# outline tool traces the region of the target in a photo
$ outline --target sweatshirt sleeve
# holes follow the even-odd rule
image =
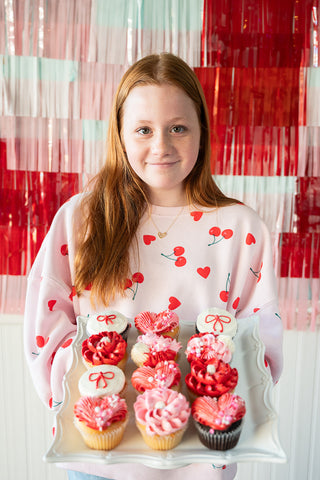
[[[273,379],[275,383],[279,380],[283,366],[282,344],[283,340],[283,326],[279,311],[277,288],[277,284],[273,264],[271,237],[268,229],[264,222],[256,215],[251,218],[251,224],[247,231],[254,232],[254,236],[251,234],[245,236],[244,248],[247,253],[252,252],[246,259],[246,270],[241,269],[243,273],[246,271],[242,283],[243,287],[241,295],[241,311],[239,317],[244,317],[256,314],[259,316],[259,326],[261,339],[265,346],[265,358],[267,363],[270,368]]]
[[[73,218],[71,205],[65,205],[57,212],[50,229],[39,251],[28,278],[27,292],[24,319],[24,345],[27,362],[35,388],[44,404],[51,408],[57,408],[63,402],[63,388],[62,383],[63,377],[69,367],[72,352],[71,345],[77,329],[73,300],[72,263],[74,246],[73,237]]]

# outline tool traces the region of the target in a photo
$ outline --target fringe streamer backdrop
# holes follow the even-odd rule
[[[320,83],[318,49],[320,0],[150,0],[0,0],[0,313],[23,313],[27,274],[55,213],[61,204],[81,189],[90,177],[98,171],[102,163],[108,118],[115,89],[125,69],[140,57],[153,52],[170,51],[181,56],[193,67],[204,88],[210,111],[212,128],[212,171],[218,183],[226,193],[235,196],[257,210],[272,232],[275,266],[284,324],[287,329],[315,329],[319,322],[320,268]]]

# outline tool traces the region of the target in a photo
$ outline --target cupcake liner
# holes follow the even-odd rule
[[[200,440],[203,445],[210,449],[215,450],[221,450],[219,451],[228,450],[234,448],[237,444],[239,440],[242,428],[242,420],[239,420],[230,426],[227,430],[223,431],[215,430],[214,433],[210,433],[211,428],[196,421],[194,421],[195,426]]]
[[[178,431],[171,434],[162,436],[158,435],[148,435],[146,431],[146,427],[142,424],[137,422],[136,424],[142,436],[144,441],[148,446],[154,450],[168,450],[172,449],[178,445],[181,441],[184,434],[187,428],[187,426],[183,428]]]
[[[82,422],[81,423],[76,417],[74,422],[76,427],[79,431],[83,439],[87,446],[93,449],[104,450],[110,450],[114,448],[121,442],[126,426],[128,422],[128,417],[124,420],[116,422],[110,425],[106,430],[102,431],[96,430],[91,428],[87,426]]]

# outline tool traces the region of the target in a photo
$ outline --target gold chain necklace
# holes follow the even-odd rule
[[[154,221],[152,217],[150,205],[148,203],[148,206],[149,218],[152,223],[154,226],[156,228],[158,237],[161,239],[167,236],[168,232],[177,220],[183,211],[185,207],[186,206],[182,206],[181,210],[178,213],[169,226],[166,231],[162,232],[160,230]]]

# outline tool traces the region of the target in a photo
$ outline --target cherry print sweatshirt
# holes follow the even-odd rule
[[[160,232],[165,232],[179,213],[182,207],[152,207],[153,224],[147,214],[141,219],[137,235],[139,256],[133,246],[131,252],[131,273],[124,286],[126,296],[119,296],[109,307],[121,312],[132,320],[139,312],[147,310],[159,312],[169,308],[176,312],[182,321],[194,323],[199,313],[210,307],[217,307],[230,311],[239,320],[257,313],[260,318],[260,334],[266,348],[266,360],[269,364],[274,381],[278,381],[282,368],[282,325],[278,310],[277,295],[269,232],[257,213],[248,207],[240,204],[210,210],[185,207],[164,238],[159,238],[155,224]],[[71,360],[71,344],[76,332],[76,316],[102,312],[105,308],[101,305],[94,310],[90,302],[90,287],[79,297],[75,295],[74,286],[75,231],[81,219],[78,207],[82,193],[73,197],[60,208],[42,245],[29,275],[25,314],[25,352],[33,380],[39,395],[45,404],[56,409],[63,401],[62,380]],[[90,472],[118,479],[129,478],[127,473],[122,475],[120,466],[98,466],[93,472],[91,464]],[[139,478],[151,478],[144,471],[149,472],[149,468],[139,466]],[[163,478],[161,474],[157,477],[152,470],[152,478]]]

